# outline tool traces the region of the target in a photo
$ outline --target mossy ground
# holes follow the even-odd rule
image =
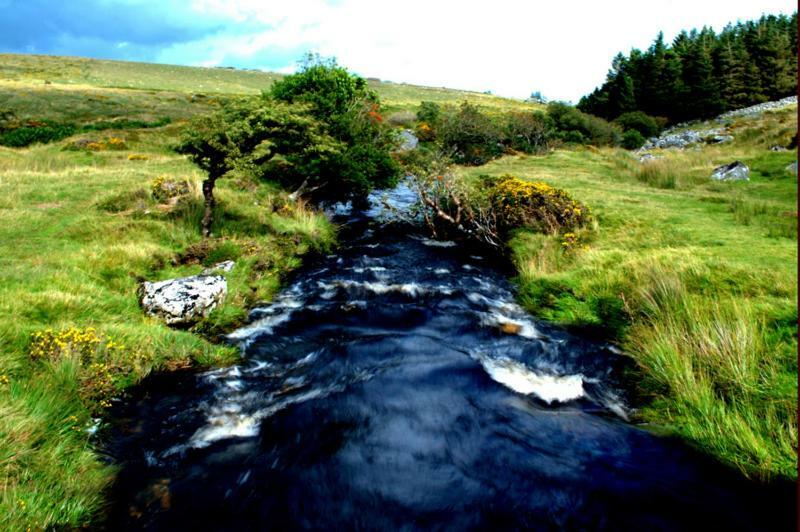
[[[590,206],[598,227],[578,234],[578,242],[564,246],[563,237],[520,232],[509,242],[517,268],[521,302],[536,315],[574,329],[617,341],[639,363],[642,400],[640,419],[683,436],[713,456],[755,477],[796,477],[797,437],[797,178],[784,168],[796,159],[796,151],[769,151],[771,145],[786,145],[796,130],[796,107],[751,119],[740,119],[733,124],[735,143],[698,149],[655,151],[664,159],[641,164],[635,154],[618,149],[562,149],[543,156],[506,157],[479,168],[461,169],[464,176],[512,174],[565,189],[573,198]],[[739,159],[751,167],[751,182],[713,182],[709,177],[714,167]]]

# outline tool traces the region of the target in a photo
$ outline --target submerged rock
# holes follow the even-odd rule
[[[227,292],[227,283],[224,277],[220,275],[200,275],[174,279],[157,282],[143,282],[139,289],[140,301],[142,307],[146,314],[160,319],[169,325],[182,325],[194,323],[205,316],[223,300]]]
[[[749,181],[749,167],[740,161],[735,161],[729,164],[720,166],[714,169],[711,176],[712,179],[720,181]]]

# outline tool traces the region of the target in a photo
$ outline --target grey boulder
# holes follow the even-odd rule
[[[418,147],[419,141],[415,134],[409,129],[403,129],[399,134],[399,136],[401,143],[398,150],[402,151],[409,151]]]
[[[185,325],[193,323],[201,319],[222,302],[227,292],[227,283],[224,277],[220,275],[199,275],[189,277],[172,279],[158,282],[143,282],[139,289],[140,301],[142,307],[146,314],[160,319],[169,325]]]
[[[715,168],[711,175],[711,178],[718,181],[749,181],[749,168],[743,163],[739,161],[734,161],[732,163]]]

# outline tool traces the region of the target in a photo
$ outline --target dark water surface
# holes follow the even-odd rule
[[[624,360],[609,347],[577,338],[531,318],[517,306],[505,278],[491,267],[494,258],[465,255],[458,247],[426,240],[408,230],[380,231],[377,224],[350,216],[350,235],[340,252],[305,269],[270,305],[254,310],[251,324],[230,336],[247,354],[241,365],[200,374],[154,375],[115,411],[107,451],[121,467],[106,528],[113,530],[475,529],[594,530],[794,530],[795,489],[790,485],[759,486],[717,465],[677,441],[654,436],[627,423],[622,389],[617,379]]]

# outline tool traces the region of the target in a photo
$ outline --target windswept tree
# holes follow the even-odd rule
[[[277,181],[287,187],[305,186],[311,180],[317,181],[331,160],[341,153],[345,146],[328,134],[324,125],[310,114],[306,106],[295,106],[268,100],[230,103],[216,113],[195,119],[183,136],[177,151],[187,154],[191,160],[208,174],[203,182],[204,212],[202,223],[202,235],[211,236],[215,203],[214,190],[216,181],[235,171],[247,172],[252,175]]]
[[[208,174],[202,185],[205,205],[202,227],[203,236],[211,235],[215,203],[214,188],[217,180],[235,172],[241,172],[254,177],[274,181],[293,191],[293,196],[304,195],[315,201],[352,201],[362,204],[372,188],[394,185],[400,168],[391,155],[397,141],[379,113],[377,96],[368,89],[365,80],[348,72],[331,60],[310,56],[300,71],[279,81],[259,98],[229,103],[216,113],[196,119],[185,132],[178,149]]]

